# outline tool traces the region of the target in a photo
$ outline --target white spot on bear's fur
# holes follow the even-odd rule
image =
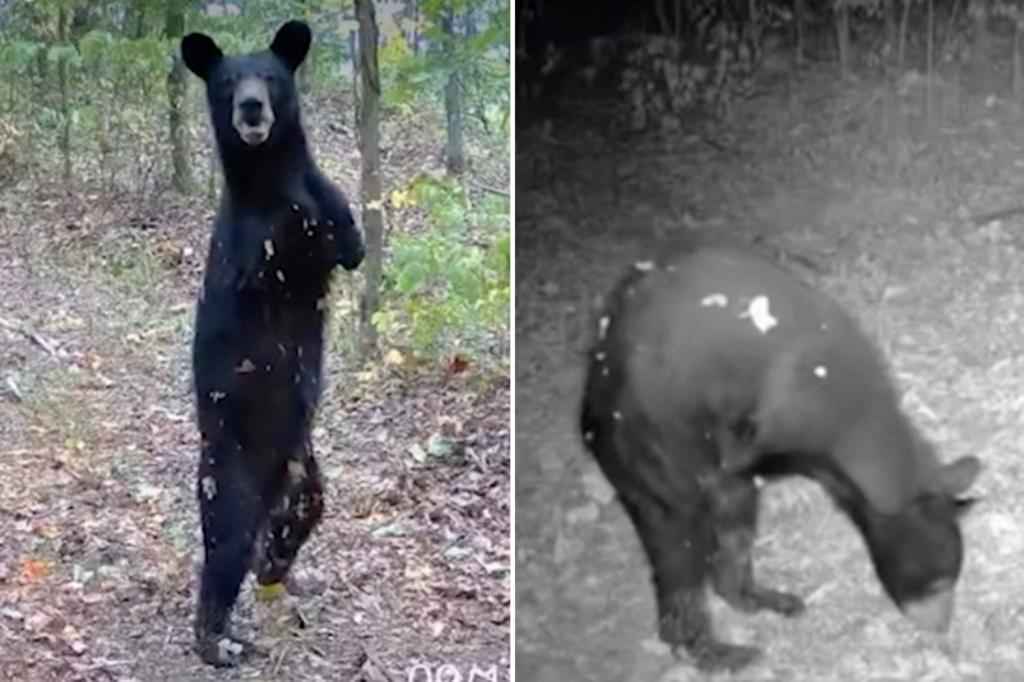
[[[610,317],[606,316],[602,316],[599,320],[599,324],[598,333],[599,340],[603,340],[607,333],[610,323]]]
[[[200,482],[202,491],[207,500],[213,500],[217,493],[217,486],[216,481],[212,476],[208,475],[202,478]]]
[[[701,301],[702,307],[726,307],[728,304],[728,298],[723,294],[717,293],[704,297]]]
[[[770,302],[767,296],[758,296],[751,300],[747,310],[739,315],[741,319],[749,318],[756,328],[763,334],[767,332],[778,325],[778,319],[773,316],[770,311]]]
[[[828,373],[827,367],[823,365],[819,365],[814,368],[814,375],[822,379],[827,377]]]
[[[288,471],[291,478],[295,480],[301,480],[307,477],[307,471],[302,462],[295,460],[289,460],[288,465]]]
[[[268,238],[263,243],[264,247],[266,260],[270,260],[274,256],[275,252],[273,240]]]
[[[639,261],[634,264],[635,269],[641,272],[651,272],[655,267],[654,261]]]

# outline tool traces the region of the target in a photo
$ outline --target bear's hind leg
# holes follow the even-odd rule
[[[260,650],[252,644],[233,636],[230,629],[230,616],[242,583],[249,569],[256,536],[265,514],[259,483],[252,474],[241,466],[244,456],[232,443],[206,444],[203,450],[199,467],[198,494],[205,552],[195,625],[196,651],[204,662],[221,667],[233,667]]]
[[[716,548],[713,561],[713,584],[715,591],[733,607],[744,612],[755,612],[764,608],[790,617],[800,614],[804,609],[803,601],[797,596],[762,586],[756,583],[753,574],[752,551],[756,533],[758,506],[758,491],[753,479],[746,477],[725,475],[717,479],[713,485],[711,495],[714,519]]]
[[[638,534],[650,564],[656,595],[660,638],[670,645],[684,649],[701,670],[739,669],[751,663],[761,653],[756,648],[725,643],[714,637],[706,593],[714,534],[712,520],[694,473],[681,466],[680,452],[686,453],[690,464],[708,454],[708,442],[703,438],[673,436],[672,454],[661,453],[646,424],[618,416],[608,406],[606,397],[588,387],[587,398],[581,416],[581,430],[602,471],[616,490]]]
[[[323,512],[323,492],[322,477],[317,463],[313,455],[311,443],[307,441],[302,446],[299,453],[288,460],[287,479],[282,494],[277,504],[271,512],[263,533],[255,570],[258,584],[265,587],[285,581],[298,552],[321,519]],[[288,584],[289,591],[301,591],[296,585]]]
[[[641,539],[651,564],[658,608],[660,638],[670,644],[684,648],[700,669],[708,671],[743,668],[757,658],[761,652],[756,648],[722,642],[715,638],[706,601],[706,583],[709,554],[712,544],[710,521],[696,505],[689,510],[667,509],[652,499],[640,499],[632,495],[632,500],[623,500]]]

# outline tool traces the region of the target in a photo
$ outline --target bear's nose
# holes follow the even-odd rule
[[[262,111],[263,103],[258,98],[247,98],[238,104],[244,123],[250,126],[256,126],[260,124],[262,120]]]

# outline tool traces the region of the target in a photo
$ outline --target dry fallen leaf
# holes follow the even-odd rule
[[[468,359],[460,355],[455,355],[452,359],[448,369],[451,374],[458,374],[463,372],[469,367],[470,363]]]
[[[410,454],[415,461],[419,463],[425,462],[427,458],[427,453],[419,443],[413,443],[408,449]]]
[[[44,560],[38,559],[30,559],[23,562],[21,571],[23,579],[27,582],[34,582],[44,577],[48,572],[48,565]]]

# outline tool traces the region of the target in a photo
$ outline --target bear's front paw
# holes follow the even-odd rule
[[[693,660],[698,669],[706,672],[725,671],[735,671],[747,667],[760,657],[762,653],[760,649],[752,646],[728,644],[708,637],[684,649]],[[676,649],[677,656],[680,650]]]
[[[254,657],[264,657],[268,654],[266,650],[246,640],[226,634],[216,635],[212,633],[197,639],[196,645],[196,652],[204,663],[218,667],[234,667]]]

